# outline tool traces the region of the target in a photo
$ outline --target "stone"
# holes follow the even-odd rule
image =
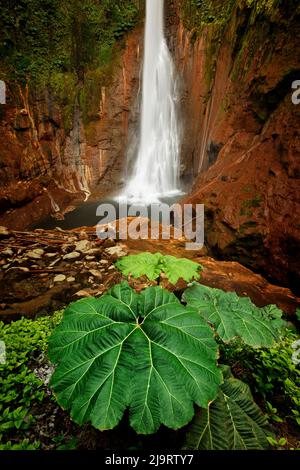
[[[62,274],[59,274],[55,276],[54,279],[54,283],[60,283],[65,281],[66,280],[66,276]]]
[[[93,255],[91,256],[99,254],[102,251],[97,248],[92,248],[94,249],[90,249],[84,253],[87,255]]]
[[[81,254],[75,251],[73,252],[72,252],[68,254],[66,254],[63,258],[63,260],[72,260],[79,259],[81,256]]]
[[[124,248],[127,248],[123,245],[115,245],[117,246],[106,248],[105,247],[105,252],[111,256],[119,258],[127,255],[127,251],[124,251]]]
[[[102,279],[102,275],[99,271],[92,269],[88,271],[92,274],[92,276],[98,279]]]
[[[84,289],[79,291],[74,294],[75,296],[80,298],[87,297],[91,297],[92,295],[92,290],[90,289]]]
[[[0,226],[0,238],[5,238],[10,236],[11,235],[9,231],[6,227],[2,226]]]
[[[73,277],[68,277],[67,280],[67,282],[71,283],[75,282],[76,279]]]
[[[87,258],[84,258],[88,261],[94,261],[95,260],[95,256],[89,256],[91,255],[85,257]]]
[[[84,253],[88,252],[91,248],[92,245],[91,244],[89,241],[90,240],[82,240],[78,242],[77,242],[75,246],[75,250],[78,252]]]
[[[106,265],[110,263],[109,262],[108,260],[101,259],[103,260],[100,260],[100,264],[102,265]]]
[[[87,240],[88,238],[88,234],[86,232],[82,231],[81,231],[79,235],[79,239],[82,240]]]
[[[46,253],[45,256],[49,258],[53,258],[57,256],[59,254],[55,253]]]
[[[14,253],[12,249],[8,248],[4,249],[1,253],[1,255],[10,256],[10,257],[13,256]]]
[[[32,259],[41,259],[44,253],[45,253],[43,249],[35,249],[26,253],[26,256]]]

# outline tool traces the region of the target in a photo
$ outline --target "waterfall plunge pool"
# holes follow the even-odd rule
[[[60,228],[64,230],[70,230],[85,226],[90,227],[96,226],[99,223],[101,223],[101,217],[97,216],[97,209],[99,205],[108,204],[112,205],[115,209],[116,215],[116,219],[109,220],[109,222],[113,222],[118,219],[120,214],[119,209],[119,202],[115,198],[111,197],[106,199],[102,199],[98,201],[88,201],[78,206],[72,211],[65,214],[63,220],[59,220],[53,217],[49,217],[34,224],[31,229],[37,229],[52,230],[56,228]],[[160,204],[166,204],[170,207],[181,199],[184,193],[169,197],[160,198]],[[142,206],[148,210],[149,218],[151,215],[151,204],[147,205]],[[127,203],[127,213],[130,206],[137,205],[141,206],[141,204]],[[155,222],[161,222],[161,213],[158,219],[155,218],[151,219]]]

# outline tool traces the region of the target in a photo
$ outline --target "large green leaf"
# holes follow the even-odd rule
[[[226,292],[195,283],[185,291],[183,298],[189,306],[196,308],[203,317],[209,322],[214,325],[218,334],[223,341],[228,342],[237,337],[241,338],[245,343],[253,347],[270,347],[279,336],[279,332],[284,323],[281,319],[282,313],[276,306],[272,305],[263,308],[259,308],[254,305],[248,297],[238,297],[235,292]]]
[[[59,403],[66,409],[71,409],[71,416],[79,424],[91,421],[94,426],[102,430],[111,429],[118,424],[127,408],[129,408],[131,426],[140,434],[154,433],[163,424],[174,429],[184,426],[192,419],[194,414],[193,403],[205,408],[216,396],[222,375],[216,364],[217,354],[217,345],[214,339],[212,330],[193,308],[183,306],[173,294],[158,287],[150,287],[138,295],[126,282],[116,286],[107,294],[98,299],[85,299],[72,304],[66,309],[63,321],[55,330],[50,340],[49,347],[50,358],[57,366],[51,382]]]
[[[161,272],[165,273],[168,279],[172,284],[176,284],[179,279],[181,278],[187,282],[189,282],[194,279],[196,280],[200,278],[200,273],[202,266],[197,263],[185,258],[178,258],[171,256],[165,256],[160,253],[153,254],[146,252],[135,255],[131,255],[121,258],[116,264],[117,268],[126,276],[130,275],[136,278],[146,275],[151,280],[155,280],[160,276]]]
[[[127,276],[131,275],[132,277],[136,278],[146,275],[148,279],[153,280],[157,279],[160,275],[161,271],[161,261],[162,255],[159,253],[154,254],[146,252],[135,255],[131,255],[124,257],[117,262],[116,266],[123,274]]]
[[[171,283],[175,285],[179,279],[184,279],[187,283],[194,279],[196,280],[200,278],[200,273],[199,271],[203,268],[199,264],[188,259],[183,258],[179,259],[175,257],[171,256],[164,256],[162,264],[162,270],[166,275],[168,279]]]
[[[224,383],[221,385],[219,394],[216,400],[205,410],[199,410],[189,428],[184,449],[195,450],[263,450],[269,447],[267,438],[268,432],[268,423],[265,417],[253,400],[249,387],[244,383],[234,378],[230,372],[230,368],[225,366],[224,369]]]

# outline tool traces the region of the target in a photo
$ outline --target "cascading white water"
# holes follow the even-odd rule
[[[140,139],[138,153],[132,177],[125,190],[125,195],[127,199],[144,203],[154,202],[163,197],[170,196],[178,192],[179,176],[179,134],[176,111],[176,86],[173,62],[164,35],[164,0],[146,0],[146,18],[145,41],[143,72],[142,109],[140,128]]]

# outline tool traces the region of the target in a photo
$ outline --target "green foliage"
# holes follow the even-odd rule
[[[76,450],[77,446],[77,441],[76,437],[73,437],[69,438],[63,433],[61,433],[53,438],[54,443],[55,441],[56,446],[56,450]]]
[[[172,256],[165,256],[162,263],[162,270],[165,274],[170,282],[170,283],[175,285],[179,279],[183,279],[184,281],[189,282],[195,279],[200,279],[200,271],[203,269],[201,265],[190,260],[183,258],[179,259]]]
[[[280,422],[280,417],[291,419],[300,426],[300,369],[293,361],[293,344],[300,339],[293,331],[286,330],[275,344],[271,348],[255,350],[236,343],[231,346],[221,346],[222,360],[230,364],[234,370],[241,370],[244,379],[251,383],[254,392],[266,401],[266,410],[273,422]]]
[[[173,294],[158,287],[151,287],[139,294],[130,288],[126,282],[112,288],[109,293],[98,299],[85,299],[72,304],[66,309],[62,323],[55,330],[49,341],[49,354],[51,359],[57,366],[51,382],[58,401],[64,409],[71,409],[71,416],[79,425],[89,421],[97,428],[102,430],[114,428],[120,421],[126,409],[129,408],[131,426],[139,433],[148,434],[156,432],[161,423],[176,430],[188,423],[194,415],[193,402],[204,408],[216,397],[221,378],[221,373],[216,364],[217,354],[217,345],[214,340],[212,330],[194,309],[183,306]]]
[[[196,415],[193,422],[189,428],[185,445],[185,449],[202,450],[261,450],[269,448],[268,437],[268,423],[266,418],[254,402],[248,385],[234,378],[229,367],[223,367],[224,382],[220,388],[219,394],[216,400],[210,404],[208,410],[200,410]]]
[[[280,4],[282,0],[246,0],[247,5],[252,8],[255,12],[257,14],[265,12],[271,12],[275,10]]]
[[[222,0],[183,0],[182,5],[182,13],[185,24],[189,29],[201,29],[201,27],[205,25],[216,24],[224,24],[228,19],[236,0],[230,0],[225,2]]]
[[[267,438],[270,445],[275,448],[279,450],[282,450],[287,443],[287,440],[283,437],[278,440],[275,438],[271,436],[268,436]]]
[[[116,267],[125,275],[127,276],[131,275],[132,277],[137,278],[145,276],[150,280],[155,280],[159,277],[162,270],[162,263],[161,261],[163,256],[159,253],[154,254],[146,252],[135,255],[130,255],[122,258],[116,263]]]
[[[11,444],[9,441],[5,444],[9,436],[13,435],[14,439],[17,431],[27,430],[34,425],[34,419],[31,412],[32,404],[42,402],[45,396],[44,388],[42,383],[31,370],[30,363],[36,354],[46,353],[48,337],[53,328],[61,320],[61,313],[59,312],[51,317],[46,317],[40,318],[35,321],[24,319],[14,322],[8,325],[0,322],[0,341],[4,342],[6,349],[6,362],[0,365],[0,442],[5,451],[8,446],[15,450],[15,444]],[[22,443],[17,445],[22,449],[31,448],[32,444],[29,444],[26,440]]]
[[[121,259],[116,263],[116,267],[126,276],[130,275],[135,278],[146,276],[150,281],[158,279],[162,271],[166,275],[171,284],[176,284],[180,278],[188,282],[194,279],[199,279],[202,266],[190,260],[183,258],[178,258],[171,256],[165,256],[160,253],[153,254],[146,252],[135,255],[130,255]]]
[[[23,439],[23,440],[18,443],[19,444],[14,444],[10,441],[9,441],[4,444],[0,444],[0,451],[4,450],[5,451],[13,451],[24,450],[28,451],[33,450],[38,450],[40,447],[40,442],[38,441],[33,442],[35,443],[30,443],[29,439]]]
[[[128,31],[134,27],[138,18],[138,10],[133,0],[81,0],[27,0],[22,2],[15,0],[2,0],[0,12],[0,27],[1,31],[0,48],[0,54],[2,61],[0,72],[8,79],[15,79],[20,82],[29,79],[42,84],[51,83],[52,73],[74,72],[81,80],[86,70],[102,66],[103,57],[106,55],[110,61],[111,54],[103,54],[103,51],[111,50],[119,39]]]
[[[189,306],[196,308],[199,312],[209,323],[213,324],[219,337],[225,342],[229,342],[236,338],[240,338],[245,343],[253,347],[270,347],[279,336],[279,332],[285,323],[281,319],[282,311],[272,304],[263,308],[259,308],[254,305],[248,297],[238,297],[235,292],[225,292],[219,289],[214,289],[198,284],[194,284],[185,291],[183,298]]]

